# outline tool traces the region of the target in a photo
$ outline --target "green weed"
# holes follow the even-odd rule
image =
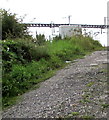
[[[74,117],[75,116],[79,115],[79,112],[73,112],[71,113]]]
[[[91,82],[86,85],[87,87],[91,87],[94,83],[95,82]]]
[[[109,104],[103,104],[101,105],[103,109],[106,108],[108,108],[109,106]]]
[[[84,119],[86,120],[90,120],[94,119],[94,116],[87,115],[85,116],[80,117]]]

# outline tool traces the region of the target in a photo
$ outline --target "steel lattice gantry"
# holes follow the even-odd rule
[[[68,26],[69,24],[57,24],[49,23],[51,24],[39,23],[22,23],[26,26],[29,27],[50,27],[51,28],[53,27],[66,26],[64,25]],[[71,27],[72,26],[78,26],[82,28],[98,28],[105,29],[109,28],[109,25],[94,25],[80,24],[70,24]]]

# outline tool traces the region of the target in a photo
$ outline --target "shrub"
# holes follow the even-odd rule
[[[27,27],[20,23],[19,21],[20,20],[16,18],[16,14],[9,13],[9,11],[4,10],[0,9],[0,13],[2,17],[2,38],[3,40],[9,38],[20,38],[26,36],[24,37],[28,37],[29,36],[28,32]]]
[[[36,35],[36,43],[39,45],[44,45],[46,41],[45,36],[43,33],[42,35],[40,34],[38,35]]]

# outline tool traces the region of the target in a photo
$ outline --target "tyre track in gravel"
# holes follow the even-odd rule
[[[56,75],[45,81],[45,82],[41,83],[39,88],[30,92],[24,94],[23,97],[23,101],[22,101],[16,105],[15,105],[7,110],[3,111],[2,116],[4,118],[56,118],[68,116],[73,116],[72,112],[74,112],[78,113],[77,117],[88,116],[92,116],[98,118],[107,117],[107,107],[106,109],[102,109],[102,104],[107,104],[106,98],[108,92],[106,82],[107,84],[106,78],[107,80],[106,71],[106,67],[108,62],[107,59],[107,51],[96,51],[89,55],[86,56],[82,59],[77,59],[76,61],[71,63],[63,69],[58,71],[57,71]],[[84,101],[84,95],[88,93],[93,93],[89,96],[91,97],[85,97],[91,101]],[[95,84],[90,85],[91,82]]]

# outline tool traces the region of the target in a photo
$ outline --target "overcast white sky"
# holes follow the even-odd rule
[[[26,16],[24,20],[24,22],[31,22],[31,21],[35,23],[51,23],[52,20],[55,23],[68,23],[68,19],[63,17],[68,17],[66,16],[71,15],[71,23],[74,24],[104,24],[104,17],[108,16],[107,15],[107,3],[109,0],[0,0],[0,8],[5,8],[3,9],[9,10],[10,8],[10,12],[15,13],[19,16],[17,17],[24,16],[26,13]],[[103,43],[103,40],[102,41]],[[106,40],[105,41],[106,43]]]

